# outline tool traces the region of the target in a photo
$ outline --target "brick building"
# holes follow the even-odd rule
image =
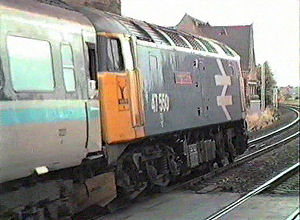
[[[245,86],[246,101],[249,108],[253,110],[258,110],[260,105],[259,98],[257,92],[258,80],[256,74],[256,65],[254,48],[253,29],[253,25],[223,26],[211,26],[208,22],[204,22],[197,19],[187,14],[186,13],[182,19],[176,27],[176,29],[216,40],[224,43],[236,51],[240,55],[241,59],[241,68],[244,80]]]
[[[62,0],[65,2],[71,4],[79,4],[96,8],[101,10],[106,11],[117,14],[121,15],[121,0]]]

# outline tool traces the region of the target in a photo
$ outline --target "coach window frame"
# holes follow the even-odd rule
[[[32,93],[39,94],[37,93],[46,94],[51,94],[55,93],[56,89],[56,83],[55,70],[53,62],[53,47],[50,41],[46,39],[35,38],[31,37],[13,34],[7,34],[6,36],[6,40],[5,44],[7,53],[8,66],[10,82],[10,86],[12,89],[16,94],[28,93]],[[14,87],[12,76],[11,65],[11,60],[8,43],[8,39],[9,37],[13,37],[26,39],[39,41],[46,42],[48,43],[49,47],[50,56],[51,70],[53,82],[53,86],[52,90],[16,90]]]
[[[77,87],[77,78],[75,72],[75,66],[74,57],[73,48],[71,44],[70,43],[62,42],[61,44],[60,42],[60,47],[61,63],[62,77],[64,82],[63,85],[66,93],[67,93],[71,94],[76,93]],[[74,90],[70,91],[67,90],[65,77],[64,70],[65,69],[71,69],[73,70],[74,84]],[[63,46],[68,46],[70,49],[72,57],[72,65],[65,65],[64,63],[64,59],[62,51]]]

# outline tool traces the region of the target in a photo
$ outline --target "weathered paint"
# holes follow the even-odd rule
[[[8,181],[13,179],[27,176],[33,173],[36,167],[47,167],[50,171],[67,167],[79,165],[89,151],[85,147],[87,135],[86,128],[85,101],[47,101],[20,101],[16,102],[12,101],[2,102],[0,106],[0,131],[1,135],[0,142],[0,182]]]
[[[221,78],[219,85],[216,79],[216,86],[221,85],[223,86],[222,91],[220,96],[217,96],[217,102],[218,106],[221,106],[225,115],[227,119],[227,120],[231,120],[231,116],[226,107],[233,104],[231,95],[226,95],[227,90],[228,86],[231,86],[231,78],[226,75],[223,64],[220,59],[216,59],[217,64],[219,69],[219,73],[220,71],[222,75],[218,77]],[[230,63],[229,62],[229,66],[232,67]],[[239,86],[238,84],[234,86]],[[217,76],[214,77],[217,79]]]
[[[147,136],[187,129],[205,126],[212,124],[217,124],[240,120],[242,119],[241,99],[239,89],[239,83],[240,73],[238,67],[238,61],[227,59],[216,58],[211,56],[203,56],[200,54],[194,54],[176,51],[171,51],[167,49],[150,47],[138,42],[137,48],[138,66],[143,76],[144,86],[145,120],[145,130]],[[156,57],[157,61],[157,69],[154,70],[153,65],[150,60],[150,56]],[[184,77],[184,80],[178,79],[178,75]],[[219,67],[220,63],[222,63],[222,68]],[[223,87],[227,87],[225,91]]]
[[[81,102],[81,106],[72,106],[72,102],[65,101],[65,103],[61,106],[51,107],[43,106],[45,103],[45,101],[38,101],[41,103],[34,107],[37,108],[31,108],[30,102],[26,102],[27,108],[19,109],[12,106],[4,110],[0,107],[0,126],[10,126],[36,123],[34,124],[49,123],[67,121],[86,121],[86,114],[84,106],[84,103]],[[98,118],[100,114],[98,109],[98,111],[91,114],[91,118],[95,119]],[[1,105],[5,105],[2,102]],[[74,102],[78,101],[73,101]]]
[[[118,143],[133,140],[144,136],[143,128],[138,127],[134,126],[134,121],[132,117],[132,111],[131,102],[134,106],[137,105],[135,98],[130,96],[131,92],[129,91],[132,89],[136,90],[136,88],[131,88],[130,85],[129,73],[103,73],[98,75],[99,83],[100,100],[102,115],[101,119],[102,121],[103,137],[106,142],[110,144],[113,143]],[[140,116],[134,118],[137,123]]]
[[[117,73],[105,72],[98,75],[101,110],[102,114],[103,138],[105,142],[110,144],[115,143],[119,143],[144,137],[144,108],[142,95],[143,91],[142,74],[139,70],[134,68],[133,61],[132,51],[130,47],[132,38],[124,34],[104,33],[98,33],[98,35],[110,38],[116,38],[120,40],[124,62],[125,71]]]
[[[7,181],[24,177],[32,174],[36,168],[44,167],[51,171],[80,165],[89,152],[101,151],[101,132],[99,100],[88,100],[88,73],[89,69],[87,47],[86,43],[96,43],[96,33],[93,26],[88,19],[78,12],[62,9],[30,0],[25,2],[18,0],[14,1],[4,0],[0,2],[0,36],[1,80],[4,79],[0,89],[0,183]],[[15,36],[45,41],[49,42],[51,49],[54,84],[54,91],[15,91],[12,84],[10,62],[8,55],[8,46],[7,42],[8,36]],[[61,44],[67,44],[72,46],[76,87],[76,92],[66,92],[63,77],[63,72],[61,56]]]

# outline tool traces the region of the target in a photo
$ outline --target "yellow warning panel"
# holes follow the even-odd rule
[[[137,127],[133,125],[132,110],[132,106],[138,105],[135,99],[131,100],[131,89],[130,85],[129,76],[127,73],[122,74],[118,73],[103,73],[98,75],[100,96],[101,112],[102,128],[104,141],[109,144],[125,142],[128,141],[143,137],[145,136],[144,131],[144,127],[142,126]]]

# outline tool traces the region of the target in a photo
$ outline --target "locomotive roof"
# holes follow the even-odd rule
[[[145,43],[153,43],[157,46],[173,47],[177,49],[198,52],[208,55],[230,57],[233,59],[240,59],[236,52],[235,52],[224,44],[216,41],[176,30],[172,28],[160,26],[137,20],[98,10],[94,8],[82,6],[75,4],[66,3],[61,0],[1,0],[0,6],[15,9],[23,11],[27,13],[36,14],[68,21],[86,26],[90,28],[94,26],[97,32],[117,33],[124,34],[130,34],[136,36],[137,39]]]
[[[93,26],[89,19],[80,13],[74,10],[68,5],[60,0],[25,0],[27,1],[21,0],[0,0],[0,12],[2,8],[3,9],[8,10],[14,13],[23,12],[34,17],[38,16],[42,16],[49,19],[56,19],[60,22],[69,22],[78,25],[84,26],[88,28],[93,28]]]
[[[169,27],[165,27],[126,17],[121,16],[108,12],[104,12],[94,8],[79,6],[75,7],[75,8],[89,18],[94,25],[97,32],[117,33],[124,34],[130,34],[135,36],[138,40],[164,46],[173,46],[177,48],[185,49],[190,50],[201,52],[208,54],[213,54],[217,56],[221,55],[234,58],[239,58],[239,56],[230,48],[226,45],[220,42],[210,39],[198,36],[193,35],[189,33],[182,32]]]

